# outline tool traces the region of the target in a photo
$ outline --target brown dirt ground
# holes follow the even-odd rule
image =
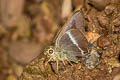
[[[70,13],[71,14],[76,10],[81,10],[83,13],[85,20],[85,24],[84,28],[86,32],[86,33],[91,32],[93,32],[100,35],[100,37],[96,40],[93,43],[102,54],[102,56],[99,63],[97,67],[91,70],[90,70],[86,67],[80,63],[71,65],[67,63],[66,64],[65,66],[61,65],[61,70],[58,72],[56,69],[56,63],[46,64],[45,66],[46,57],[43,53],[44,48],[48,46],[51,42],[56,34],[59,30],[64,24],[69,16],[62,18],[61,15],[63,0],[55,0],[57,1],[51,0],[26,0],[26,2],[22,1],[24,2],[21,2],[20,11],[16,10],[11,7],[5,7],[11,9],[5,9],[6,11],[7,10],[5,15],[1,15],[5,13],[4,11],[5,6],[1,8],[4,5],[0,5],[0,16],[3,16],[0,20],[0,44],[1,42],[0,49],[0,80],[53,80],[120,80],[120,2],[119,0],[71,0],[72,2],[72,9]],[[9,6],[17,6],[17,3],[10,2],[6,0],[0,0],[0,4],[5,1],[12,5],[6,5]],[[16,20],[16,15],[21,17],[15,22],[14,23],[14,19],[12,20],[12,18],[14,18],[14,15]],[[10,12],[12,16],[13,17],[10,17],[9,13]],[[10,18],[11,20],[10,22],[8,18]],[[119,79],[116,79],[116,77],[119,77]],[[95,38],[94,36],[91,38]]]

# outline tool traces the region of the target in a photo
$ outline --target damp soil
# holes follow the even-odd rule
[[[6,10],[7,6],[1,5],[0,10],[0,16],[3,16],[0,20],[0,44],[1,42],[0,49],[0,80],[120,80],[120,1],[118,0],[105,0],[107,1],[102,0],[55,0],[57,1],[51,0],[31,0],[24,2],[24,0],[21,0],[22,5],[17,8],[21,7],[20,8],[20,11],[13,9],[10,7],[11,10],[6,11],[6,15],[1,15],[5,13],[3,10]],[[73,14],[76,10],[81,10],[85,19],[85,23],[84,27],[86,35],[85,35],[88,41],[89,42],[93,44],[101,54],[102,55],[98,64],[94,69],[89,69],[80,62],[76,64],[76,63],[69,64],[66,60],[65,65],[62,64],[62,62],[60,63],[59,70],[57,70],[56,62],[52,62],[46,63],[47,59],[45,55],[43,54],[44,48],[46,48],[52,42],[58,31],[59,31],[69,18],[68,11],[70,13],[69,14]],[[14,12],[10,14],[16,17],[16,14],[20,16],[16,22],[11,18],[11,22],[7,17],[8,13],[10,12]],[[17,3],[10,2],[6,0],[6,3],[10,3],[12,5],[6,5],[9,6],[17,6]],[[65,2],[70,5],[65,5],[68,7],[65,11],[65,6],[62,4],[65,4]],[[4,1],[0,0],[2,2],[0,3],[5,3]],[[61,16],[62,13],[65,16]]]

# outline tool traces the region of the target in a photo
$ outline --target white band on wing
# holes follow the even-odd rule
[[[76,40],[73,36],[69,31],[65,32],[67,33],[70,39],[73,43],[74,44],[77,46],[80,51],[81,51],[82,55],[84,55],[84,51],[80,48]]]

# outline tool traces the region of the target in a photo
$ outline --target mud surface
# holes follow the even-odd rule
[[[55,80],[119,80],[120,78],[120,1],[118,0],[63,0],[55,0],[57,1],[51,0],[52,1],[47,0],[43,1],[44,0],[25,0],[27,1],[21,0],[19,7],[16,3],[10,2],[7,0],[0,0],[0,4],[10,3],[10,4],[6,6],[4,5],[0,5],[0,16],[3,16],[0,20],[0,44],[1,42],[0,49],[0,80]],[[85,19],[85,24],[84,28],[86,32],[85,32],[86,39],[87,37],[88,42],[92,43],[102,55],[100,60],[96,68],[90,70],[80,62],[79,64],[72,63],[72,65],[67,62],[66,61],[64,66],[61,62],[59,68],[59,72],[57,69],[56,62],[51,62],[46,64],[46,57],[43,53],[44,48],[48,46],[52,41],[57,33],[62,27],[70,17],[69,15],[73,14],[76,10],[81,10]],[[17,10],[12,7],[16,7],[17,6],[19,10]],[[64,4],[69,4],[65,6]],[[9,9],[5,9],[9,7]]]

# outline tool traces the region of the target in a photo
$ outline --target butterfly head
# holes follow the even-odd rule
[[[49,57],[50,57],[55,54],[55,47],[54,46],[50,46],[46,48],[44,54],[48,56]]]

